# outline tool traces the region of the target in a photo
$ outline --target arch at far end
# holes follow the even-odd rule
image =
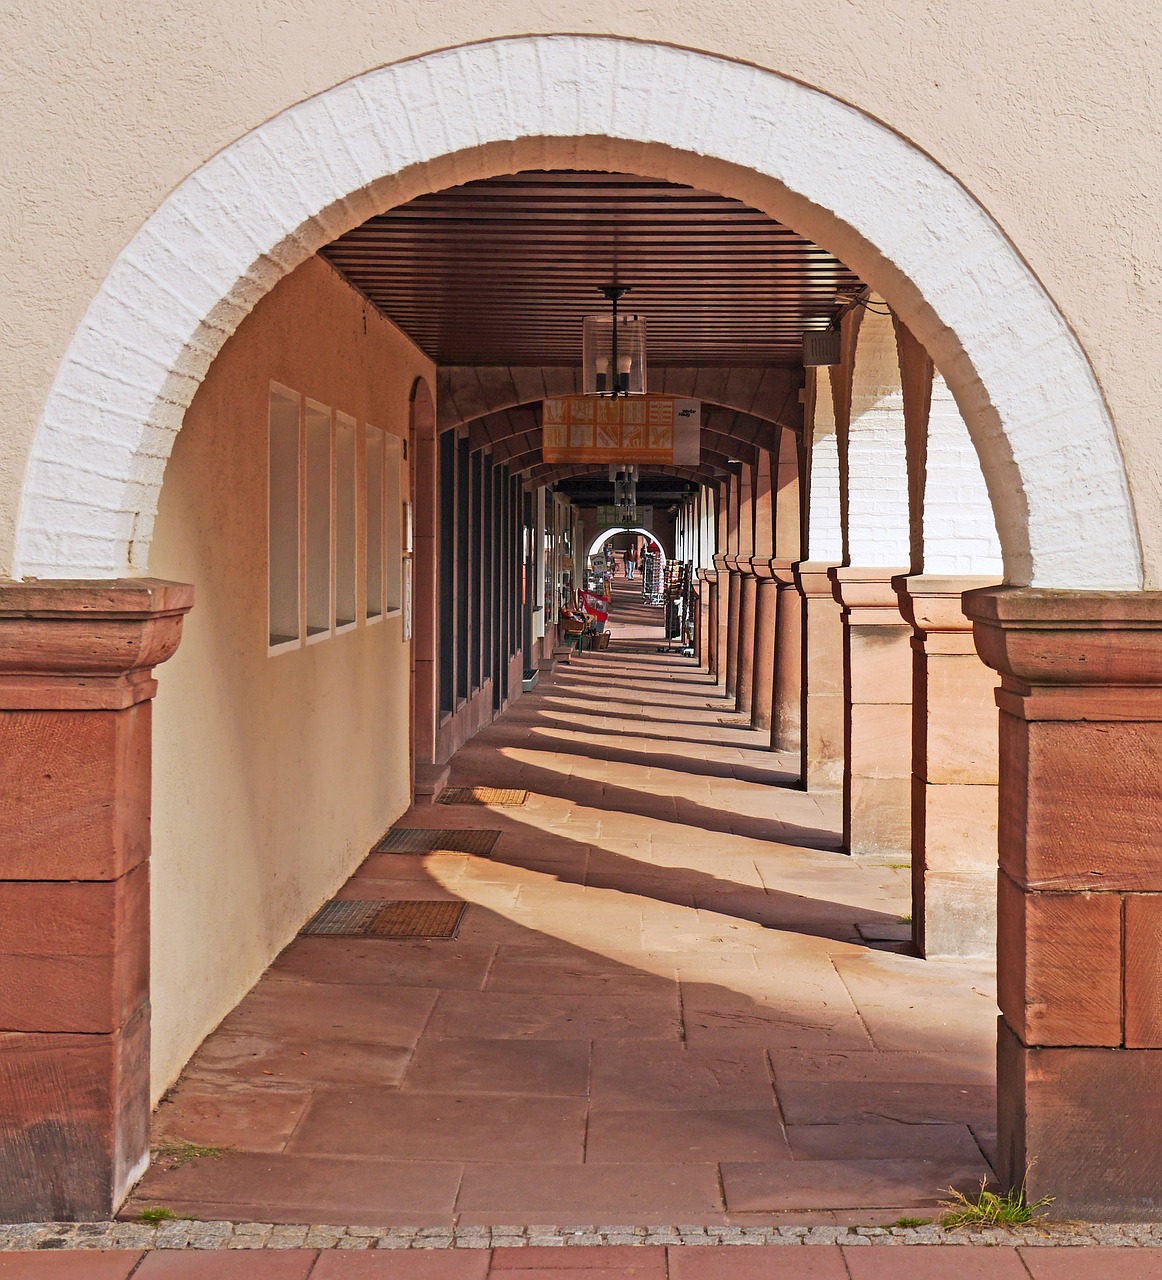
[[[651,531],[639,526],[626,526],[616,525],[605,529],[596,536],[589,548],[587,554],[590,558],[599,552],[604,545],[615,536],[626,533],[641,535],[655,546],[664,559],[668,559],[663,544]]]

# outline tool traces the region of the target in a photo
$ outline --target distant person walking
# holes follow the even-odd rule
[[[638,562],[638,551],[636,545],[632,545],[625,553],[625,568],[627,580],[633,580],[635,576]]]

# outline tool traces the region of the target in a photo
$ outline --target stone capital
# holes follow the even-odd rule
[[[172,656],[180,642],[182,620],[193,604],[193,586],[150,579],[120,579],[109,581],[66,580],[0,583],[0,707],[9,710],[118,710],[151,698],[157,689],[151,668]]]
[[[757,557],[750,557],[749,567],[751,574],[757,578],[761,583],[775,580],[775,571],[780,562],[767,557]]]
[[[821,561],[795,561],[790,566],[794,582],[801,594],[807,599],[818,598],[834,599],[833,583],[829,572],[838,566],[835,562]]]
[[[963,609],[971,620],[976,648],[983,661],[1002,676],[997,702],[1004,710],[1028,720],[1162,721],[1162,592],[1089,592],[994,586],[965,593]]]
[[[903,625],[904,620],[900,612],[899,598],[892,584],[894,578],[901,576],[906,572],[901,568],[839,566],[829,570],[835,599],[843,608],[850,624],[861,626]]]
[[[723,553],[715,553],[713,557],[713,561],[715,568],[718,572],[724,572],[729,571],[728,557]]]
[[[972,622],[963,609],[962,596],[965,591],[1000,586],[995,577],[917,574],[897,576],[892,581],[903,617],[914,629],[913,647],[927,651],[954,654],[975,654]]]
[[[749,565],[749,558],[740,556],[736,554],[728,554],[723,557],[724,567],[732,573],[739,574],[743,572],[743,564]]]

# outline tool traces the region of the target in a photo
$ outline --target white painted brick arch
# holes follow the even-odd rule
[[[1089,364],[1057,310],[998,227],[956,180],[905,140],[846,104],[767,71],[687,50],[611,38],[561,35],[516,38],[450,49],[367,73],[285,111],[217,154],[177,188],[121,253],[74,336],[48,398],[28,466],[17,533],[15,575],[105,578],[144,572],[163,469],[187,405],[222,343],[273,284],[328,241],[389,205],[442,185],[526,167],[635,167],[640,172],[704,185],[710,172],[724,193],[748,199],[840,255],[889,301],[937,359],[973,433],[997,516],[1009,581],[1066,588],[1141,586],[1139,547],[1120,452]]]

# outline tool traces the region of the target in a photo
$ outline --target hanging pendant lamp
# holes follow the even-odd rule
[[[629,286],[603,286],[599,290],[611,304],[611,313],[586,316],[583,322],[583,394],[612,397],[645,394],[646,387],[645,319],[635,314],[621,314],[618,307],[620,298],[629,291]]]

